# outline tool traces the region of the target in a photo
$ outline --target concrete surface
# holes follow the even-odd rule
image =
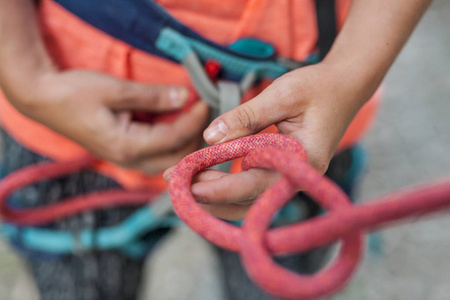
[[[369,154],[369,166],[359,190],[359,199],[366,199],[387,193],[402,187],[450,174],[450,29],[450,2],[441,0],[434,2],[386,78],[386,97],[378,121],[365,141]],[[383,246],[381,254],[367,254],[363,265],[346,290],[331,299],[338,300],[384,300],[450,300],[450,216],[444,212],[434,218],[429,218],[419,223],[409,223],[382,232],[380,236]],[[216,270],[217,262],[206,243],[185,228],[179,230],[159,247],[147,262],[147,278],[143,287],[142,299],[164,300],[213,299],[224,299]],[[0,300],[33,300],[38,298],[21,263],[5,244],[0,243]],[[178,282],[175,288],[172,282]]]

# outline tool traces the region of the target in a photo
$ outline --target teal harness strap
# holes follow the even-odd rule
[[[143,245],[139,245],[138,239],[146,233],[157,228],[178,226],[182,222],[175,216],[167,216],[167,213],[171,211],[170,200],[166,192],[164,197],[156,202],[154,206],[145,206],[137,211],[120,224],[114,226],[102,228],[95,231],[89,229],[85,229],[77,233],[30,227],[19,227],[8,224],[3,224],[2,229],[4,235],[13,240],[18,239],[27,248],[37,251],[55,254],[64,254],[95,250],[120,249],[130,253],[138,253],[137,249],[143,249]]]
[[[157,4],[147,0],[115,1],[100,0],[98,5],[92,6],[88,1],[68,0],[55,0],[77,16],[99,29],[133,46],[149,53],[181,63],[186,67],[200,95],[216,112],[216,116],[238,105],[241,97],[257,80],[263,78],[274,79],[289,71],[317,61],[298,62],[276,56],[273,47],[258,40],[242,39],[229,46],[216,45],[194,33],[164,12]],[[150,230],[160,227],[178,225],[178,219],[160,214],[157,207],[144,207],[118,225],[93,231],[85,230],[76,233],[28,227],[19,228],[8,224],[3,225],[3,233],[12,239],[20,239],[26,247],[51,253],[58,253],[62,254],[95,249],[105,249],[118,248],[131,255],[141,252],[145,245],[136,240]],[[205,73],[203,64],[208,58],[220,62],[225,78],[238,82],[231,85],[231,91],[227,93],[228,83],[214,84]],[[149,11],[153,12],[152,17],[141,18],[140,15]],[[116,6],[120,14],[112,13],[111,5]]]
[[[238,77],[245,77],[248,73],[253,72],[257,74],[259,78],[267,78],[274,79],[279,77],[290,70],[287,67],[272,60],[265,60],[257,61],[235,56],[229,53],[227,53],[191,38],[187,37],[176,31],[170,28],[165,28],[161,31],[156,43],[156,47],[163,52],[182,64],[184,60],[190,53],[195,52],[202,61],[209,59],[213,59],[220,62],[224,71],[224,72],[232,74]]]

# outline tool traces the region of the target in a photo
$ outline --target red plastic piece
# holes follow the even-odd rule
[[[220,62],[217,61],[212,59],[208,59],[205,64],[205,70],[208,75],[212,80],[217,79],[217,78],[222,67]]]

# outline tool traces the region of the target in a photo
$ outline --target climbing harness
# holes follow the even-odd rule
[[[85,195],[64,200],[64,201],[43,207],[29,209],[25,208],[17,209],[12,208],[5,204],[9,195],[17,189],[33,183],[38,180],[51,179],[80,170],[86,169],[94,165],[98,161],[94,158],[84,158],[79,160],[64,163],[58,162],[45,162],[22,169],[2,179],[0,187],[0,200],[3,204],[0,209],[0,213],[4,221],[11,221],[18,224],[26,225],[45,224],[79,212],[121,205],[134,205],[145,204],[155,199],[158,194],[153,191],[125,191],[120,189],[95,192]]]
[[[438,210],[450,205],[450,181],[444,181],[386,196],[373,203],[352,207],[348,198],[335,184],[323,177],[307,163],[306,153],[298,142],[291,138],[278,134],[262,134],[241,139],[203,149],[188,156],[179,163],[171,176],[170,193],[174,208],[180,218],[201,235],[213,243],[233,251],[239,251],[250,276],[264,289],[275,296],[290,299],[313,299],[338,291],[347,281],[356,267],[361,255],[361,232],[376,228],[398,219],[420,215]],[[251,208],[241,229],[208,215],[195,201],[190,191],[191,178],[199,172],[215,164],[240,157],[245,157],[243,164],[244,170],[255,167],[274,169],[284,174],[281,180],[263,194]],[[311,277],[295,275],[276,266],[269,258],[269,253],[282,254],[308,250],[334,242],[342,238],[344,242],[338,261],[325,271]],[[6,179],[0,188],[1,214],[4,219],[13,221],[17,224],[35,224],[46,223],[64,215],[67,210],[47,208],[52,212],[43,217],[37,218],[36,209],[23,212],[12,212],[5,205],[8,195],[23,185],[33,182],[30,175],[35,178],[46,172],[52,177],[69,172],[74,168],[75,164],[68,165],[65,170],[55,170],[52,162],[46,168],[28,169]],[[266,231],[272,216],[298,189],[302,189],[332,213],[327,215],[287,227]],[[121,232],[118,226],[99,232],[95,247],[102,248],[112,247],[111,241],[101,239],[107,230]],[[85,231],[80,233],[79,242],[86,248],[92,247],[92,233]],[[132,220],[149,217],[140,211],[119,226],[123,228],[134,225]],[[98,208],[99,202],[88,207],[79,199],[75,200],[81,204],[75,206],[80,210]],[[137,194],[136,201],[149,201],[149,195]],[[159,212],[164,212],[167,208],[167,202],[159,207]],[[82,166],[90,165],[83,161]],[[124,191],[115,191],[119,194]]]
[[[186,157],[173,172],[170,185],[171,199],[176,212],[183,221],[208,240],[230,250],[240,252],[245,266],[251,278],[269,294],[287,299],[313,299],[336,292],[344,286],[357,266],[362,252],[362,233],[398,219],[431,212],[450,205],[450,185],[448,180],[383,197],[378,202],[357,206],[351,205],[347,196],[333,183],[319,174],[307,162],[306,153],[298,142],[286,136],[265,134],[245,138],[201,150]],[[91,25],[136,48],[183,65],[187,70],[198,93],[213,109],[213,117],[238,105],[244,93],[261,78],[274,79],[291,70],[316,62],[325,55],[331,46],[336,33],[334,1],[316,0],[319,35],[319,53],[300,63],[277,55],[271,45],[259,40],[241,39],[228,46],[218,45],[196,33],[173,18],[155,2],[147,0],[97,0],[96,5],[76,0],[54,0]],[[178,223],[170,216],[166,218],[169,209],[167,197],[154,191],[140,191],[110,190],[76,197],[39,208],[13,208],[8,201],[9,196],[16,190],[39,180],[48,179],[95,166],[98,160],[88,157],[76,161],[44,163],[11,174],[0,182],[0,215],[6,223],[2,229],[10,239],[27,249],[52,254],[63,254],[94,250],[117,249],[132,256],[142,255],[147,247],[138,239],[150,230]],[[217,219],[206,213],[195,201],[190,191],[191,178],[203,169],[239,157],[245,157],[243,169],[256,167],[273,169],[283,174],[282,178],[262,195],[250,209],[242,228]],[[129,204],[136,205],[147,204],[118,225],[94,230],[86,229],[76,233],[28,226],[39,226],[82,211]],[[336,261],[324,271],[312,276],[302,276],[283,269],[270,260],[270,254],[276,255],[305,251],[343,239],[343,245]],[[267,231],[273,216],[299,188],[303,190],[331,213],[304,222]],[[121,12],[120,17],[115,13],[117,9],[107,10],[108,6],[117,6]]]
[[[154,1],[142,0],[118,0],[114,1],[98,0],[94,6],[87,2],[83,4],[76,0],[54,0],[58,3],[88,23],[116,38],[138,49],[183,65],[190,75],[192,82],[201,98],[208,103],[212,110],[211,115],[212,119],[239,105],[244,94],[257,80],[265,78],[273,80],[294,69],[318,62],[318,57],[313,55],[305,61],[296,61],[283,57],[277,56],[273,46],[263,41],[247,38],[241,39],[228,46],[218,44],[200,35],[171,16],[167,11]],[[330,1],[333,5],[329,5],[317,0],[318,14],[318,21],[321,25],[322,32],[319,36],[319,45],[331,45],[334,40],[336,32],[335,18],[325,21],[329,16],[335,14],[334,7],[334,1]],[[220,63],[220,77],[217,84],[212,81],[205,70],[204,63],[209,60],[213,60]],[[121,11],[120,17],[114,12]],[[326,48],[319,55],[324,55]]]
[[[155,2],[144,0],[99,0],[93,5],[74,0],[55,0],[60,4],[88,23],[118,39],[136,48],[183,65],[188,72],[199,96],[212,107],[212,118],[237,106],[248,89],[261,79],[274,79],[289,71],[318,61],[318,56],[313,55],[305,61],[298,62],[282,57],[278,57],[271,45],[262,41],[248,38],[241,39],[228,46],[219,45],[199,35],[173,18]],[[141,256],[147,249],[139,238],[152,229],[173,225],[178,223],[172,216],[168,215],[167,197],[154,191],[134,191],[114,190],[99,192],[64,200],[59,203],[38,208],[12,208],[7,201],[10,194],[18,188],[34,183],[38,179],[48,179],[84,169],[92,168],[98,162],[93,158],[83,158],[78,161],[46,163],[21,170],[9,176],[0,183],[0,215],[7,224],[3,225],[3,230],[13,243],[20,244],[24,249],[52,254],[64,254],[95,250],[117,249],[132,256]],[[121,223],[115,226],[93,230],[87,229],[74,232],[61,231],[45,228],[23,226],[44,225],[55,220],[83,211],[122,205],[140,205],[152,203],[141,208]],[[336,28],[332,26],[335,20],[324,24],[319,16],[319,55],[322,59],[334,40]],[[332,1],[320,1],[316,1],[318,16],[325,11],[334,16],[334,5],[329,5]],[[109,6],[119,6],[121,13],[120,17],[113,10],[103,9]],[[327,32],[329,41],[324,42],[323,32]],[[135,117],[147,120],[146,116],[135,115]]]
[[[401,219],[424,215],[450,206],[450,179],[444,180],[399,192],[373,200],[364,205],[352,206],[348,196],[336,185],[308,164],[306,153],[299,142],[292,138],[279,134],[260,134],[205,148],[189,155],[180,162],[172,173],[170,187],[170,196],[175,211],[184,222],[206,239],[215,244],[230,250],[240,252],[244,265],[250,276],[258,285],[272,295],[286,299],[313,299],[331,294],[338,291],[347,283],[358,264],[362,253],[362,233]],[[258,168],[273,169],[283,174],[282,178],[259,197],[250,209],[241,229],[231,224],[215,218],[202,209],[191,194],[190,185],[194,175],[216,164],[244,156],[243,169]],[[41,209],[28,209],[24,212],[13,211],[6,206],[6,199],[14,190],[32,182],[41,175],[52,177],[72,171],[76,164],[68,164],[64,170],[54,168],[54,163],[43,163],[36,169],[26,169],[17,175],[6,178],[0,187],[0,213],[5,220],[12,221],[16,224],[39,224],[48,222],[65,215],[68,211],[57,204],[47,207],[51,212],[44,217],[40,217],[35,213]],[[342,239],[343,243],[340,254],[335,262],[325,270],[311,276],[299,275],[283,269],[275,264],[270,258],[270,254],[285,254],[309,250],[335,242]],[[298,190],[302,190],[331,212],[323,216],[292,225],[267,231],[273,216]],[[114,227],[98,232],[97,245],[89,244],[92,239],[90,231],[81,232],[79,242],[85,247],[105,247],[112,246],[108,240],[102,241],[102,234],[108,230],[121,234],[119,227]],[[87,206],[81,197],[71,201],[78,211],[102,207],[105,203],[95,202]],[[150,193],[124,192],[135,196],[136,203],[148,201]],[[167,202],[161,202],[159,209],[156,205],[152,211],[157,215],[168,209]],[[87,167],[93,161],[88,160],[78,162],[78,166]],[[141,212],[132,215],[134,219],[149,217]],[[131,218],[121,225],[121,228],[134,225]],[[116,204],[121,205],[129,203],[117,200]],[[123,191],[119,190],[113,193],[122,196]]]
[[[134,258],[141,257],[147,252],[148,247],[138,239],[150,230],[174,225],[178,223],[174,218],[165,215],[171,210],[167,192],[162,194],[151,190],[143,191],[127,191],[119,189],[97,192],[64,200],[55,204],[33,209],[11,206],[8,200],[11,194],[16,190],[41,180],[55,178],[78,171],[88,169],[98,162],[95,158],[86,158],[65,163],[59,162],[45,162],[22,169],[1,180],[0,188],[0,197],[3,205],[1,211],[3,222],[10,222],[2,225],[2,233],[23,253],[30,254],[35,257],[41,252],[49,254],[72,254],[93,250],[119,249],[123,253]],[[137,211],[123,222],[115,226],[96,230],[84,229],[79,232],[59,231],[51,229],[30,227],[22,227],[26,225],[43,225],[79,212],[120,205],[141,205],[150,203]]]
[[[206,148],[189,155],[180,162],[171,175],[170,190],[171,199],[176,213],[190,227],[210,242],[232,251],[240,252],[242,261],[249,275],[260,287],[273,296],[285,299],[314,299],[332,294],[343,288],[350,278],[357,266],[362,255],[362,237],[364,232],[377,229],[391,222],[435,212],[450,206],[450,178],[397,192],[371,201],[366,204],[353,206],[345,193],[334,183],[319,173],[308,163],[306,153],[298,141],[290,137],[279,134],[261,134],[240,139]],[[243,169],[260,168],[275,170],[282,174],[282,178],[262,194],[251,207],[245,218],[242,229],[216,218],[204,211],[194,198],[190,190],[191,181],[194,175],[216,164],[244,156]],[[340,240],[342,244],[339,256],[328,268],[310,276],[300,275],[282,268],[274,263],[269,254],[285,254],[306,251],[335,242]],[[326,215],[285,227],[268,230],[272,217],[294,194],[298,190],[302,190],[330,212]]]
[[[286,58],[277,56],[273,46],[265,42],[250,38],[242,38],[227,46],[220,45],[200,35],[174,18],[154,1],[140,0],[98,0],[94,6],[87,2],[72,0],[54,0],[59,4],[89,24],[136,48],[183,65],[187,70],[196,89],[191,89],[189,104],[200,97],[211,106],[211,119],[239,105],[245,92],[259,80],[265,78],[272,80],[293,69],[317,62],[317,57],[313,55],[305,61],[299,62]],[[27,249],[58,254],[126,247],[146,231],[165,225],[178,223],[169,215],[154,215],[152,206],[144,206],[119,225],[94,231],[86,229],[76,233],[43,228],[22,227],[26,225],[43,224],[78,212],[122,204],[144,204],[153,199],[155,204],[162,202],[154,199],[160,197],[154,192],[105,191],[61,201],[57,204],[40,208],[11,208],[5,200],[11,191],[32,183],[39,173],[39,178],[50,178],[92,167],[97,161],[93,158],[83,158],[79,161],[46,163],[21,170],[7,177],[1,184],[3,204],[1,213],[5,221],[11,223],[3,225],[3,230],[10,239]],[[333,5],[323,10],[324,4],[317,1],[318,15],[325,11],[329,13],[317,19],[330,34],[325,38],[331,40],[324,43],[324,34],[319,34],[319,45],[332,44],[336,31],[333,17],[332,22],[324,23],[324,18],[335,14]],[[177,115],[151,116],[136,111],[133,116],[136,120],[149,122],[172,121]],[[229,169],[229,164],[222,164],[219,169],[225,170]],[[44,238],[50,242],[41,243]],[[122,13],[117,16],[117,9]],[[321,48],[321,56],[325,53]]]
[[[82,230],[76,235],[71,232],[29,227],[19,227],[8,224],[4,224],[2,230],[4,234],[14,241],[17,241],[26,248],[48,253],[59,254],[75,253],[93,250],[102,250],[126,248],[131,244],[136,245],[139,238],[149,231],[157,228],[166,227],[173,227],[180,223],[178,218],[174,216],[170,217],[166,216],[171,210],[170,200],[167,193],[165,193],[150,205],[145,206],[141,208],[134,213],[123,222],[117,225],[96,230],[86,229]],[[148,197],[143,199],[148,202]],[[2,199],[7,199],[7,197],[2,197]]]

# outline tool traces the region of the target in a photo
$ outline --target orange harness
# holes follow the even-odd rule
[[[209,0],[200,1],[205,15],[190,11],[191,1],[186,1],[178,7],[171,1],[160,1],[172,15],[206,37],[220,43],[226,44],[242,36],[254,36],[268,41],[273,44],[281,55],[302,61],[314,50],[317,32],[313,1],[294,1],[289,4],[279,1],[248,1],[246,5],[241,1],[231,0],[218,2]],[[133,48],[87,24],[51,0],[42,0],[39,9],[41,30],[48,50],[56,63],[63,69],[88,69],[108,73],[119,78],[130,79],[140,82],[158,84],[177,84],[191,87],[189,76],[183,67]],[[2,127],[21,144],[32,151],[59,161],[70,161],[88,155],[87,151],[77,144],[19,113],[7,100],[4,95],[0,95],[0,116]],[[149,176],[136,171],[126,170],[106,161],[99,161],[93,169],[113,178],[126,188],[131,189],[147,188],[162,191],[168,187],[161,176]],[[359,112],[341,142],[340,149],[346,148],[357,142],[365,133],[373,121],[379,103],[380,91],[374,96]],[[348,8],[349,0],[336,1],[337,8],[338,24],[341,27]],[[244,101],[253,97],[263,89],[263,84],[250,90],[244,97]],[[236,164],[232,170],[236,171],[240,168]],[[263,20],[271,19],[270,26]],[[74,51],[74,44],[80,46]],[[279,35],[284,31],[287,35]]]

